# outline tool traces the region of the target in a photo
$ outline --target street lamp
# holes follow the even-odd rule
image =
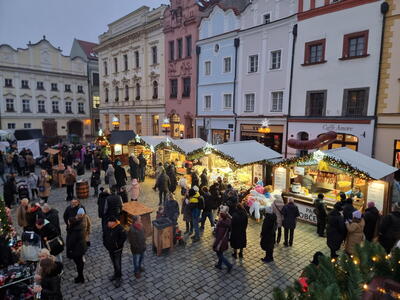
[[[112,120],[112,125],[114,126],[114,130],[119,130],[120,121],[119,120],[115,115]]]
[[[170,131],[170,126],[171,128],[170,122],[168,118],[164,119],[164,120],[161,126],[163,129],[163,133],[164,131],[165,135],[169,135],[168,134]]]

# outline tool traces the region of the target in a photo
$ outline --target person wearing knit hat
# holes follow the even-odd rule
[[[277,218],[273,211],[272,206],[267,206],[265,209],[265,216],[262,227],[261,236],[260,246],[265,252],[265,257],[261,259],[263,262],[268,263],[274,261],[273,254],[274,246],[275,242],[275,238],[277,223]]]
[[[345,243],[345,250],[347,254],[351,255],[355,253],[355,246],[361,244],[364,238],[364,231],[365,222],[360,211],[357,210],[352,213],[352,217],[353,217],[351,222],[347,221],[345,222],[347,230],[347,235]]]
[[[378,210],[375,206],[375,202],[368,202],[367,207],[363,215],[363,218],[365,222],[364,233],[366,240],[372,242],[377,235],[378,227],[380,216],[380,214]]]
[[[77,212],[77,215],[84,215],[85,214],[85,210],[81,207],[80,207]]]
[[[395,203],[392,207],[392,212],[389,214],[383,217],[379,227],[379,242],[385,249],[388,254],[389,254],[394,246],[400,239],[400,203]]]

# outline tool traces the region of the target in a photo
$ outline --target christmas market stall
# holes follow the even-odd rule
[[[255,177],[260,184],[266,179],[266,167],[282,157],[281,154],[253,140],[236,142],[220,144],[215,146],[208,144],[201,149],[191,152],[188,156],[194,163],[194,169],[199,175],[205,169],[207,169],[210,182],[215,182],[219,176],[238,190],[247,189],[253,185]]]
[[[135,141],[136,135],[134,131],[130,130],[115,130],[111,132],[108,140],[111,152],[111,160],[119,159],[122,163],[124,165],[128,164],[128,157],[130,153],[129,148],[129,144],[133,141]]]
[[[368,202],[374,202],[376,207],[385,215],[390,209],[390,186],[393,181],[393,174],[397,169],[365,155],[345,147],[328,150],[317,151],[302,157],[298,157],[289,159],[276,163],[273,169],[273,182],[274,192],[278,193],[283,192],[284,197],[293,197],[300,210],[300,218],[311,223],[316,223],[316,217],[313,211],[313,202],[317,197],[319,193],[324,194],[324,200],[328,208],[332,208],[335,203],[340,200],[340,194],[343,193],[348,197],[352,197],[354,207],[362,211],[365,209]]]

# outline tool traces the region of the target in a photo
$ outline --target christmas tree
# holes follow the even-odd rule
[[[11,227],[8,221],[8,217],[7,215],[5,203],[3,199],[1,197],[0,200],[0,236],[7,236],[11,231]]]
[[[296,300],[305,299],[316,300],[320,299],[333,300],[337,300],[341,299],[352,300],[361,299],[363,293],[370,292],[378,295],[391,294],[392,297],[400,298],[400,294],[383,288],[387,280],[400,283],[400,249],[396,248],[388,256],[380,244],[376,243],[365,242],[362,246],[357,245],[355,254],[351,256],[344,254],[336,260],[331,260],[326,257],[320,257],[318,266],[311,264],[306,267],[303,274],[305,278],[301,278],[294,283],[294,285],[282,290],[278,288],[274,289],[274,300]]]

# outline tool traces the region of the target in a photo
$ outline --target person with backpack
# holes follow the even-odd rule
[[[393,206],[393,211],[389,214],[383,217],[382,221],[379,227],[379,242],[389,255],[396,242],[400,240],[400,203],[395,203]]]

